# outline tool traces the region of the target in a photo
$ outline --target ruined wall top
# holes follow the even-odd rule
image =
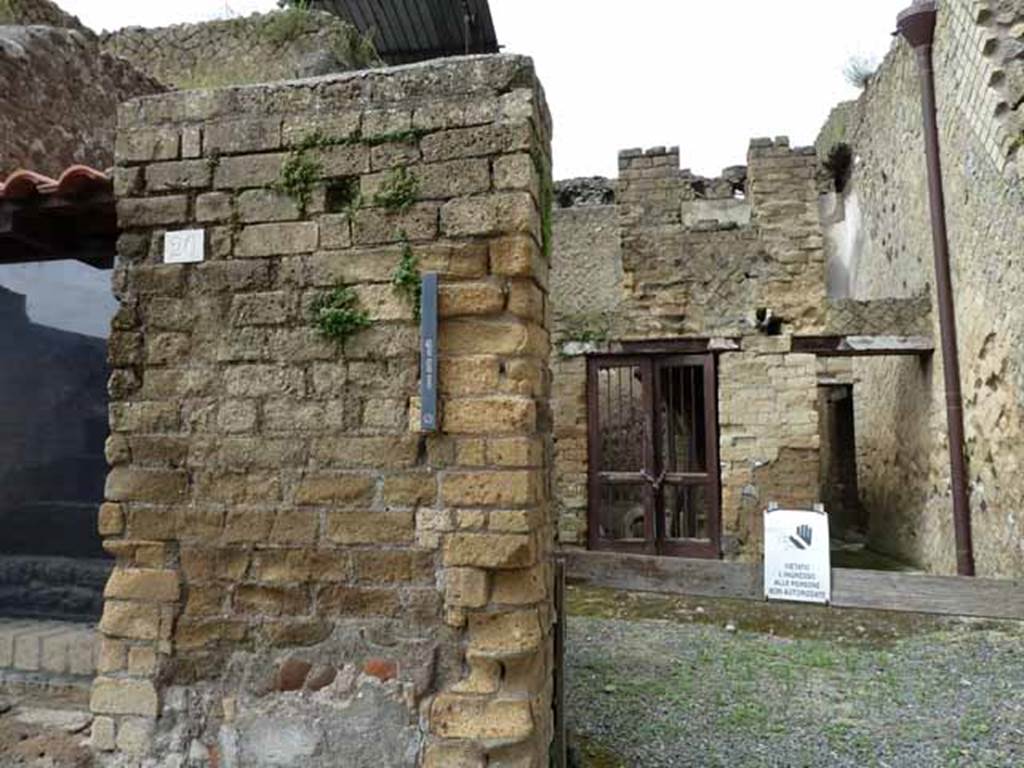
[[[88,32],[87,28],[74,16],[65,12],[50,0],[0,0],[0,25],[39,25],[73,29]]]
[[[0,26],[0,89],[5,104],[0,111],[0,177],[22,166],[56,177],[68,165],[79,163],[103,169],[112,166],[116,107],[118,103],[139,95],[164,91],[163,86],[135,70],[127,62],[100,52],[94,36],[86,30],[41,26]]]
[[[229,118],[244,114],[251,119],[263,115],[296,113],[310,115],[328,122],[333,109],[351,109],[356,106],[373,104],[378,110],[391,103],[405,107],[434,102],[447,98],[461,103],[451,105],[451,113],[442,112],[436,105],[421,111],[406,128],[413,131],[419,122],[430,122],[435,128],[489,121],[499,115],[499,106],[515,114],[515,109],[534,109],[532,104],[514,104],[517,90],[536,88],[537,103],[544,132],[550,136],[551,120],[542,91],[536,84],[533,61],[528,57],[513,55],[482,55],[455,58],[398,67],[339,73],[320,77],[258,85],[239,85],[216,90],[182,91],[135,99],[122,105],[118,113],[118,126],[122,130]],[[396,125],[387,125],[387,112],[379,112],[379,121],[363,128],[364,136],[381,127],[396,131]],[[509,96],[502,105],[483,97]]]
[[[101,43],[104,50],[125,59],[141,70],[161,81],[177,88],[210,88],[242,83],[257,83],[316,76],[381,64],[369,41],[362,38],[354,26],[332,14],[295,8],[265,14],[156,28],[131,27],[102,35]]]
[[[666,182],[672,180],[681,200],[706,199],[728,199],[744,195],[747,172],[746,166],[732,166],[724,169],[718,178],[708,178],[695,174],[688,168],[680,169],[680,152],[678,146],[669,147],[659,146],[644,150],[637,148],[622,150],[619,154],[620,190],[624,199],[630,199],[632,189],[645,196],[651,184],[644,184],[642,180],[659,180],[656,186],[667,189]],[[640,181],[639,185],[631,183]]]

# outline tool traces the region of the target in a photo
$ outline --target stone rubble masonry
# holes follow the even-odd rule
[[[110,473],[99,525],[117,564],[106,588],[93,707],[93,745],[108,763],[148,757],[151,765],[426,765],[546,765],[551,734],[552,602],[548,302],[540,194],[549,160],[550,118],[529,58],[493,55],[260,86],[176,93],[129,102],[120,109],[116,174],[129,179],[117,201],[122,233],[114,285],[121,304],[111,335]],[[441,274],[441,432],[419,432],[418,333],[411,306],[391,283],[407,246],[422,269]],[[318,336],[310,320],[315,298],[339,285],[351,286],[372,323],[341,344]],[[309,150],[326,174],[314,183],[305,217],[291,199],[272,188],[295,145],[324,125],[335,144]],[[381,181],[376,158],[426,181],[408,211],[391,212],[373,203]],[[162,264],[164,233],[192,227],[205,231],[205,260],[196,264]],[[336,201],[338,188],[362,190],[362,204]]]
[[[976,567],[979,575],[1014,578],[1024,577],[1024,475],[1021,471],[1021,446],[1024,435],[1024,312],[1020,299],[1024,286],[1020,257],[1024,249],[1024,142],[1019,141],[1024,127],[1024,6],[1015,1],[949,0],[940,4],[934,58],[943,172],[958,331]],[[859,100],[837,106],[816,142],[822,157],[838,142],[847,142],[859,158],[843,196],[844,209],[858,208],[860,231],[847,233],[849,241],[861,243],[851,256],[851,298],[862,302],[934,300],[934,275],[918,74],[912,50],[898,40]],[[870,522],[872,546],[934,572],[955,572],[944,390],[941,348],[929,359],[856,359],[852,374],[858,454],[858,485]],[[938,341],[937,312],[926,319],[933,338]]]
[[[317,11],[291,9],[234,18],[156,28],[130,27],[101,35],[100,44],[104,51],[128,62],[139,70],[172,87],[184,89],[211,88],[316,76],[370,66],[378,62],[360,59],[358,53],[358,32],[353,25],[333,14]],[[217,128],[211,134],[210,150],[215,149]]]
[[[35,26],[46,26],[87,31],[78,18],[65,12],[55,3],[50,0],[5,0],[0,7],[0,25]]]
[[[59,26],[26,26],[34,23],[58,24],[60,10],[19,0],[13,6],[16,23],[24,26],[0,26],[0,91],[3,95],[3,108],[0,112],[0,178],[22,167],[56,177],[71,164],[84,164],[103,169],[112,166],[116,108],[119,103],[136,96],[166,91],[162,85],[132,68],[127,62],[101,52],[95,37],[86,29],[65,20]]]

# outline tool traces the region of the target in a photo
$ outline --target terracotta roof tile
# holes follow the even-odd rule
[[[79,197],[110,190],[112,186],[111,178],[101,171],[82,165],[74,165],[69,167],[56,179],[28,170],[18,170],[10,174],[5,181],[0,182],[0,199],[12,200],[29,198],[39,195],[54,195],[64,197]]]

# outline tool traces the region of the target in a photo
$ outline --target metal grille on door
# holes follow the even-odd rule
[[[609,549],[697,557],[718,557],[720,516],[714,356],[704,355],[596,355],[588,361],[589,449],[589,545],[593,549]]]

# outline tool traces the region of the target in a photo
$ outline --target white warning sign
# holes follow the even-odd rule
[[[764,512],[764,587],[766,599],[828,604],[831,599],[830,545],[828,515],[822,511],[770,509]]]

